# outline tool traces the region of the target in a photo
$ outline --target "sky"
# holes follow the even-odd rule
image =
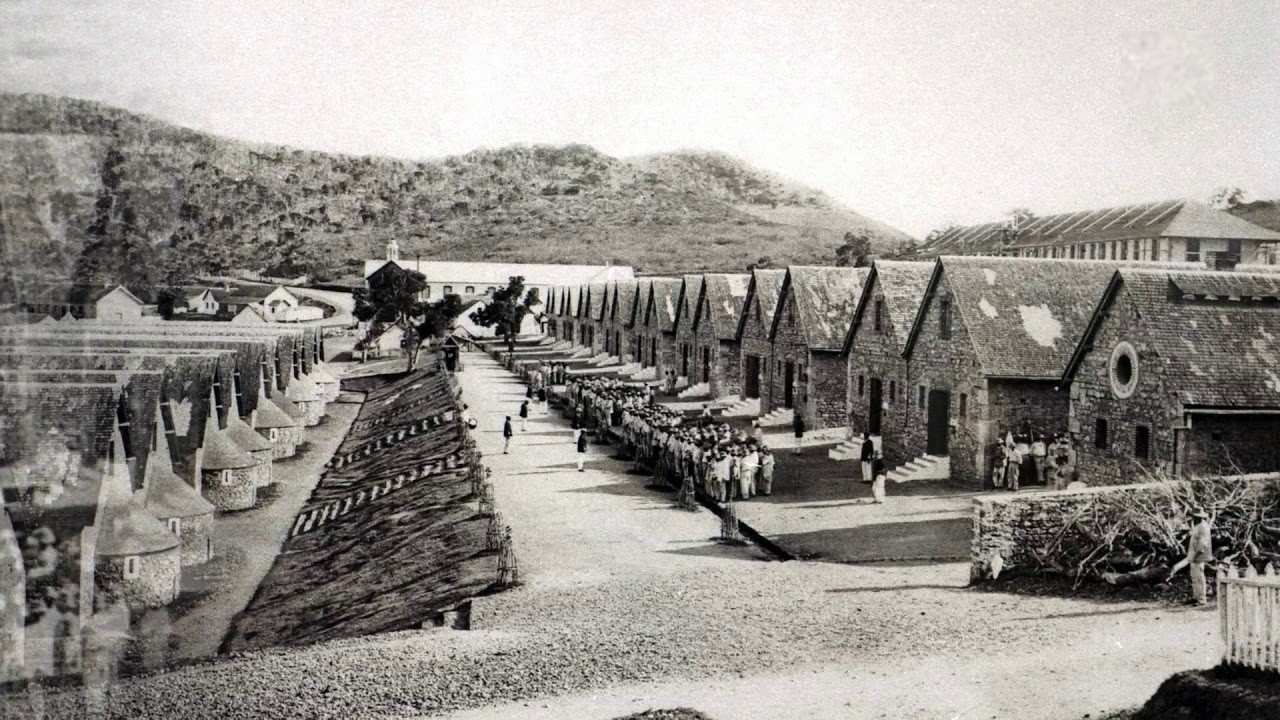
[[[1039,214],[1175,198],[1206,199],[1220,185],[1239,185],[1255,198],[1280,198],[1280,2],[1013,1],[701,2],[485,1],[276,2],[0,0],[0,91],[40,92],[94,99],[225,136],[329,151],[427,158],[516,143],[584,143],[619,157],[682,149],[719,150],[812,186],[865,214],[918,236],[947,223],[987,222],[1023,206]]]

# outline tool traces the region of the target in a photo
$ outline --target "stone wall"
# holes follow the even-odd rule
[[[739,343],[731,340],[720,340],[715,344],[714,363],[711,386],[712,396],[717,397],[741,395],[742,391],[742,376],[743,366]]]
[[[848,366],[845,356],[838,352],[819,352],[810,352],[810,361],[808,402],[806,406],[808,427],[813,430],[848,426],[849,409],[847,396]]]
[[[203,564],[213,557],[211,544],[213,515],[203,515],[180,518],[180,562],[182,566],[189,566]]]
[[[773,396],[771,391],[775,366],[773,355],[773,346],[769,339],[770,328],[764,321],[764,315],[761,311],[759,297],[752,295],[749,304],[744,303],[744,312],[748,312],[739,344],[740,360],[739,377],[743,384],[740,390],[740,398],[745,399],[745,363],[748,356],[758,357],[760,361],[760,373],[759,382],[761,415],[772,409]]]
[[[202,490],[204,497],[220,511],[234,511],[252,508],[256,502],[256,485],[253,474],[253,467],[232,470],[230,478],[225,484],[222,479],[220,470],[210,470],[202,472]]]
[[[870,316],[864,318],[853,340],[848,358],[848,370],[847,393],[850,411],[850,427],[856,438],[869,431],[869,418],[870,387],[872,378],[881,380],[882,389],[882,413],[880,433],[886,463],[893,465],[904,463],[916,457],[908,454],[907,445],[903,440],[915,400],[908,364],[902,357],[893,333],[888,312],[881,318],[885,332],[876,332]],[[904,336],[908,329],[901,330]]]
[[[133,611],[162,607],[171,603],[177,596],[180,573],[180,552],[178,546],[165,551],[138,556],[138,572],[135,578],[125,579],[125,557],[99,555],[96,562],[95,581],[95,609],[103,609],[122,602]]]
[[[801,314],[795,304],[793,295],[789,290],[779,304],[779,312],[781,316],[778,320],[776,333],[773,337],[773,373],[770,387],[771,403],[770,410],[786,407],[787,378],[785,369],[788,362],[792,363],[792,407],[805,415],[809,398],[809,354]],[[812,429],[813,419],[810,415],[806,421]]]
[[[1192,421],[1192,428],[1186,433],[1185,473],[1262,473],[1280,471],[1280,415],[1195,415]]]
[[[983,496],[973,499],[973,532],[971,540],[971,581],[976,582],[990,578],[992,559],[998,554],[1002,560],[1002,575],[1035,569],[1034,551],[1046,547],[1064,529],[1064,520],[1083,507],[1097,501],[1100,495],[1118,493],[1127,496],[1161,497],[1169,494],[1171,485],[1167,483],[1149,483],[1134,485],[1110,486],[1058,491]]]

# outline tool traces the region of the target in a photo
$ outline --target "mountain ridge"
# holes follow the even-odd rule
[[[92,101],[31,94],[0,94],[0,262],[20,270],[73,275],[82,279],[163,284],[196,274],[243,270],[328,277],[357,273],[362,259],[381,256],[384,243],[396,237],[405,256],[458,260],[498,260],[512,262],[609,262],[632,265],[642,272],[739,270],[763,255],[777,264],[831,262],[846,232],[867,236],[877,251],[892,252],[912,238],[836,202],[823,193],[718,151],[685,150],[617,159],[586,145],[512,145],[432,159],[415,160],[325,152],[225,138]]]

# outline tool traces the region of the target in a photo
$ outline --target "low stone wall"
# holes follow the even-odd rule
[[[1095,502],[1102,494],[1121,494],[1133,496],[1159,496],[1169,494],[1172,483],[1161,482],[1129,485],[1093,487],[1084,489],[984,496],[975,498],[973,509],[973,533],[971,543],[971,582],[978,582],[990,578],[992,559],[998,555],[1002,563],[1001,574],[1035,568],[1034,551],[1047,546],[1064,528],[1064,518],[1070,518],[1080,507]]]

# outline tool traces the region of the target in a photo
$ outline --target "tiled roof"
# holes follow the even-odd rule
[[[884,297],[884,311],[887,315],[895,347],[900,353],[905,347],[910,328],[918,312],[935,266],[935,262],[920,262],[876,260],[868,277],[845,343],[845,351],[849,352],[851,336],[859,331],[857,326],[867,324],[876,297]]]
[[[714,336],[721,340],[733,340],[736,335],[751,278],[749,274],[730,274],[716,273],[704,275],[702,292],[706,301],[704,305],[710,312],[710,318],[698,317],[697,322],[710,321],[712,325]]]
[[[1175,200],[1058,214],[1031,219],[1011,235],[1004,221],[954,228],[918,249],[921,255],[996,253],[1005,247],[1025,247],[1165,237],[1248,239],[1272,242],[1280,241],[1280,234],[1194,201]]]
[[[863,284],[870,272],[868,268],[811,266],[791,266],[787,270],[780,293],[788,293],[794,297],[801,325],[806,335],[806,347],[811,350],[838,350],[842,348],[858,301],[861,297]],[[771,336],[777,333],[778,318],[774,317]]]
[[[146,506],[142,493],[126,496],[113,493],[108,498],[95,549],[100,555],[123,556],[149,554],[176,548],[180,543],[179,538]]]
[[[786,269],[752,269],[746,299],[744,303],[743,310],[740,314],[738,328],[734,337],[740,337],[745,328],[745,319],[750,316],[750,309],[746,304],[753,302],[759,305],[761,324],[766,328],[772,328],[774,314],[777,308],[779,293],[786,274]]]
[[[1133,303],[1143,322],[1136,330],[1154,352],[1142,354],[1141,365],[1148,366],[1183,405],[1219,408],[1280,408],[1280,275],[1154,269],[1124,268],[1115,274],[1106,296],[1093,317],[1088,336],[1082,338],[1062,379],[1069,381],[1085,352],[1108,353],[1110,348],[1087,349],[1092,337],[1121,292]]]
[[[224,430],[219,429],[217,423],[209,421],[205,425],[202,460],[202,470],[208,471],[230,469],[241,469],[251,467],[256,463],[251,456],[232,441]]]
[[[670,332],[674,330],[680,289],[682,282],[679,278],[662,277],[652,279],[647,304],[647,311],[646,324],[661,331]]]
[[[588,319],[594,320],[598,320],[602,317],[605,304],[605,298],[607,294],[607,283],[593,283],[588,286],[587,297],[589,303],[588,308]]]
[[[652,282],[652,278],[642,278],[637,281],[637,289],[635,303],[634,314],[630,326],[637,327],[643,326],[645,318],[644,313],[646,308]]]
[[[965,324],[984,374],[995,377],[1059,378],[1116,269],[1136,265],[1119,261],[1077,260],[994,257],[942,257],[930,282],[930,289],[936,291],[939,273],[952,293],[956,320]],[[1167,265],[1145,262],[1142,266],[1190,268],[1185,262]],[[908,353],[922,317],[918,312],[907,348]]]
[[[692,323],[697,302],[700,296],[704,276],[700,274],[687,274],[682,276],[680,293],[677,305],[677,318],[676,322],[677,328],[686,323]]]
[[[614,321],[628,327],[631,324],[636,305],[637,282],[633,280],[621,281],[616,284],[616,307],[613,317]]]

